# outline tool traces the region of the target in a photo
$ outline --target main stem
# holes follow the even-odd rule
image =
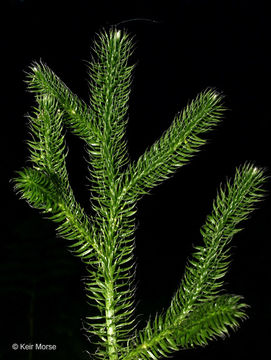
[[[116,234],[116,230],[117,214],[118,213],[116,204],[113,200],[114,207],[110,213],[107,226],[108,226],[104,233],[107,234],[105,241],[106,246],[105,247],[106,250],[104,266],[105,296],[105,309],[106,327],[107,337],[108,355],[110,360],[118,360],[117,340],[117,336],[115,320],[116,319],[115,302],[116,291],[115,288],[115,268],[114,264],[116,247],[115,238]]]
[[[106,286],[107,291],[106,292],[106,307],[105,311],[106,321],[107,334],[108,344],[108,351],[109,359],[112,360],[117,360],[118,358],[117,347],[116,328],[114,319],[115,319],[114,297],[114,283],[111,278],[110,281],[107,281]]]
[[[100,218],[101,224],[101,233],[103,236],[101,247],[104,250],[103,255],[102,274],[104,283],[105,309],[106,342],[108,357],[111,360],[118,360],[118,335],[116,322],[120,320],[116,318],[116,301],[119,301],[118,289],[116,285],[117,278],[116,273],[118,264],[117,257],[118,256],[117,243],[121,230],[118,223],[119,209],[118,187],[117,182],[119,166],[116,150],[114,147],[114,141],[116,137],[114,130],[115,123],[120,121],[123,110],[117,102],[118,96],[122,94],[122,88],[125,89],[125,83],[123,83],[123,76],[125,56],[121,53],[122,46],[120,42],[120,32],[116,32],[113,39],[107,39],[107,53],[100,53],[100,61],[97,66],[100,73],[100,80],[97,84],[98,89],[94,97],[98,110],[96,115],[98,126],[101,131],[101,135],[99,160],[103,165],[103,173],[99,179],[99,194],[101,199],[104,199],[106,206],[106,213],[101,214]]]

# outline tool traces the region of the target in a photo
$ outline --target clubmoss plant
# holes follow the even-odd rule
[[[241,296],[223,294],[223,279],[229,267],[229,245],[234,235],[240,231],[239,223],[248,218],[257,203],[264,195],[262,187],[265,180],[264,171],[247,162],[236,170],[234,177],[219,188],[212,210],[201,230],[202,242],[194,248],[177,291],[173,296],[169,307],[138,329],[135,315],[134,254],[134,241],[136,206],[141,197],[171,176],[181,167],[187,164],[206,142],[205,133],[215,128],[221,121],[224,110],[223,98],[218,92],[209,89],[201,93],[181,112],[177,114],[168,130],[133,163],[129,160],[125,138],[128,104],[133,66],[129,64],[129,58],[133,50],[133,39],[124,31],[114,28],[101,32],[94,44],[94,56],[89,66],[90,101],[88,105],[73,94],[45,63],[33,63],[27,79],[29,90],[35,94],[36,105],[29,119],[31,138],[28,142],[31,166],[18,171],[15,180],[15,188],[21,197],[56,223],[58,235],[68,240],[68,245],[73,254],[81,259],[86,266],[87,275],[85,287],[88,300],[93,306],[86,320],[86,330],[91,342],[97,342],[97,351],[92,355],[94,359],[127,360],[164,358],[181,349],[205,345],[214,338],[224,336],[244,318],[246,306]],[[91,192],[90,201],[94,215],[87,215],[76,199],[70,185],[65,161],[67,155],[63,131],[64,127],[83,140],[87,151]]]

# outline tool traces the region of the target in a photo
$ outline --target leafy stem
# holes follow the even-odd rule
[[[57,224],[57,234],[68,240],[71,252],[85,263],[87,272],[85,283],[86,295],[91,302],[92,310],[87,318],[87,332],[94,337],[98,346],[93,358],[113,360],[159,359],[168,356],[181,349],[205,345],[214,338],[224,336],[246,318],[245,312],[246,306],[241,296],[221,294],[224,284],[223,280],[229,266],[229,246],[234,235],[241,230],[239,224],[248,218],[264,195],[263,185],[266,180],[263,170],[258,168],[251,163],[247,163],[237,169],[233,180],[220,187],[212,209],[200,231],[204,244],[195,246],[192,256],[185,268],[184,276],[167,309],[148,321],[141,330],[136,330],[134,275],[135,271],[134,250],[135,217],[137,203],[141,197],[173,175],[180,168],[188,163],[206,142],[205,134],[216,128],[221,121],[224,113],[223,96],[210,88],[202,92],[175,117],[171,125],[155,143],[134,162],[130,162],[125,137],[132,74],[134,67],[128,62],[133,51],[132,38],[124,31],[113,28],[99,34],[93,48],[94,56],[88,66],[90,100],[89,105],[82,101],[72,92],[48,66],[42,63],[33,63],[27,77],[28,89],[35,94],[36,105],[29,120],[31,138],[28,142],[31,166],[18,171],[14,180],[16,191],[33,207],[39,210]],[[63,132],[64,126],[85,142],[88,160],[92,210],[95,215],[89,216],[76,200],[70,185],[66,162],[67,151]]]

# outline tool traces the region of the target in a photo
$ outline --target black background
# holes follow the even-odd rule
[[[142,315],[143,321],[168,305],[182,275],[187,256],[191,253],[192,245],[201,243],[199,229],[210,210],[218,185],[233,174],[235,167],[248,160],[266,168],[269,176],[271,167],[270,154],[270,15],[265,1],[240,1],[182,0],[171,2],[127,2],[122,4],[116,1],[29,1],[1,1],[3,28],[1,32],[2,54],[1,134],[3,179],[2,225],[1,264],[1,339],[0,359],[74,359],[86,359],[85,349],[92,350],[83,335],[82,320],[89,312],[81,279],[85,274],[83,265],[66,250],[65,241],[55,238],[54,226],[15,195],[9,181],[24,164],[28,155],[25,142],[28,137],[25,115],[32,109],[33,96],[25,91],[25,72],[32,61],[41,59],[49,65],[73,91],[87,101],[88,97],[87,76],[85,59],[89,61],[91,42],[98,31],[124,21],[118,28],[126,29],[135,36],[136,50],[131,60],[137,63],[132,90],[127,134],[130,156],[133,161],[166,130],[176,113],[201,91],[212,86],[225,94],[225,104],[229,109],[221,126],[209,135],[210,141],[188,166],[184,167],[171,179],[156,189],[139,203],[136,239],[138,313]],[[174,354],[173,359],[215,359],[228,356],[232,359],[245,358],[254,351],[260,358],[266,356],[269,346],[268,324],[271,320],[269,286],[270,280],[270,181],[266,185],[269,195],[233,242],[233,262],[226,280],[228,292],[242,294],[251,307],[248,311],[249,318],[238,331],[225,340],[219,340],[202,349],[184,351]],[[89,210],[84,150],[81,142],[67,134],[71,182],[78,200]],[[37,343],[58,345],[55,352],[40,352],[15,351],[11,349],[11,343]]]

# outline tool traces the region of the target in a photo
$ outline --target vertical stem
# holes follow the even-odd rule
[[[108,350],[109,360],[118,360],[117,341],[117,337],[115,319],[115,283],[115,268],[112,263],[115,258],[115,252],[116,246],[115,241],[115,230],[116,230],[114,226],[116,218],[116,206],[112,211],[108,222],[107,240],[106,238],[107,245],[107,259],[104,270],[105,274],[106,297],[105,302],[105,306],[106,326],[107,330]]]
[[[108,283],[107,288],[106,308],[105,313],[106,311],[106,323],[107,331],[108,347],[108,351],[109,359],[112,360],[116,360],[118,359],[117,348],[116,329],[115,322],[114,295],[113,285],[113,281],[112,280]]]

